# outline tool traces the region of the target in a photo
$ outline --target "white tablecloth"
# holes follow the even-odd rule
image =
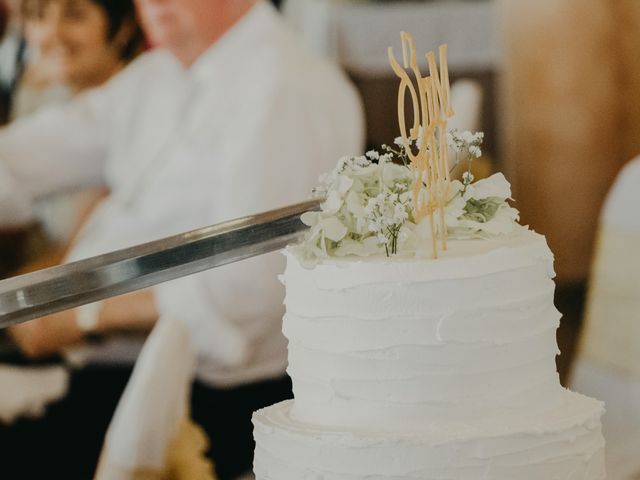
[[[471,71],[494,69],[501,60],[498,9],[497,1],[492,0],[474,1],[448,0],[421,2],[372,3],[343,0],[289,0],[284,3],[284,13],[290,24],[302,34],[309,46],[336,61],[353,73],[364,75],[391,74],[387,56],[387,47],[392,45],[399,59],[401,54],[400,31],[406,31],[413,34],[418,52],[426,52],[437,48],[442,43],[449,43],[448,59],[452,71]]]
[[[582,393],[595,397],[605,402],[606,412],[602,420],[603,424],[603,433],[606,443],[606,460],[607,478],[614,480],[636,480],[640,478],[640,459],[637,454],[640,447],[640,380],[608,368],[587,358],[581,358],[576,363],[572,377],[572,388]]]

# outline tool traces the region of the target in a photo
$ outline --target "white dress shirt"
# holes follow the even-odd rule
[[[363,139],[363,116],[357,93],[336,67],[307,53],[285,27],[273,7],[261,1],[187,70],[169,53],[160,49],[142,56],[102,88],[81,96],[68,105],[43,111],[0,132],[0,222],[15,223],[29,218],[31,200],[60,190],[105,182],[112,192],[89,219],[68,260],[75,260],[306,199],[320,174],[332,168],[339,156],[360,153]],[[182,319],[189,325],[200,357],[198,378],[215,385],[233,385],[283,374],[286,363],[285,338],[280,334],[283,290],[276,277],[283,268],[283,256],[275,252],[154,287],[160,314]]]

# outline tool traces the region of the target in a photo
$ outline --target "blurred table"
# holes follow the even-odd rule
[[[414,36],[417,50],[426,52],[443,43],[449,43],[448,59],[451,69],[464,71],[492,69],[497,66],[501,58],[498,28],[498,8],[494,0],[481,0],[471,1],[453,0],[398,2],[374,2],[339,0],[289,0],[284,3],[283,11],[290,24],[302,34],[308,45],[317,51],[335,60],[350,72],[360,75],[386,75],[389,71],[387,56],[387,46],[393,46],[397,55],[401,53],[400,32],[407,31]]]
[[[462,77],[474,79],[480,83],[484,90],[482,128],[485,132],[485,151],[496,157],[495,83],[496,73],[502,61],[499,8],[496,0],[445,0],[384,2],[349,0],[286,0],[283,5],[284,15],[290,25],[301,34],[307,45],[317,52],[335,61],[347,71],[358,88],[364,101],[367,126],[367,144],[372,147],[391,142],[397,135],[397,95],[398,81],[388,63],[387,48],[392,45],[398,59],[401,55],[400,31],[412,33],[418,52],[426,52],[435,49],[442,43],[449,43],[448,56],[452,82]],[[426,71],[426,59],[422,67]]]

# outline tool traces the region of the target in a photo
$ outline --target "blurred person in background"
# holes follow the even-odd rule
[[[339,156],[359,153],[363,145],[363,117],[359,97],[344,75],[334,66],[312,56],[286,28],[272,6],[260,0],[137,0],[142,23],[150,42],[159,48],[142,56],[103,87],[82,95],[66,106],[43,111],[0,132],[0,222],[9,225],[31,220],[34,200],[65,189],[92,184],[105,184],[110,192],[91,215],[65,259],[69,262],[305,199],[321,173],[330,170]],[[146,290],[42,318],[11,328],[12,337],[31,356],[50,354],[81,342],[89,335],[134,325],[148,326],[159,316],[173,317],[188,325],[199,359],[191,406],[193,418],[204,427],[211,440],[211,454],[220,480],[234,479],[251,469],[253,449],[251,412],[291,396],[291,383],[286,374],[286,341],[281,332],[283,290],[276,277],[284,267],[283,257],[276,253],[247,260]],[[91,401],[68,413],[92,416]],[[67,431],[75,448],[88,441],[75,431]],[[57,470],[72,479],[68,460]],[[76,458],[81,455],[67,444],[64,449]]]
[[[9,10],[7,6],[4,1],[0,1],[0,37],[2,37],[5,33],[8,22],[9,14]]]
[[[125,0],[23,0],[21,8],[24,36],[26,44],[23,72],[16,89],[13,105],[12,118],[21,117],[49,103],[47,92],[49,88],[63,87],[70,95],[101,85],[124,67],[141,49],[141,32],[136,22],[133,2]],[[58,94],[65,100],[65,94]],[[51,96],[56,98],[55,90]]]
[[[26,0],[13,6],[13,36],[16,23],[23,26],[20,49],[4,52],[17,64],[9,93],[11,116],[17,128],[40,110],[66,103],[73,97],[103,84],[122,69],[143,49],[143,39],[132,0]],[[71,381],[57,349],[36,353],[21,341],[18,345],[26,356],[45,356],[45,360],[32,361],[10,348],[5,337],[0,340],[0,383],[0,430],[0,444],[12,443],[25,450],[14,456],[14,462],[26,461],[31,453],[53,449],[46,442],[55,443],[55,438],[48,433],[56,431],[55,422],[63,418],[71,430],[81,428],[89,446],[99,444],[104,429],[109,422],[112,409],[126,383],[136,355],[145,337],[141,335],[132,341],[128,335],[124,341],[114,337],[102,351],[94,367],[74,370]],[[3,248],[3,261],[7,268],[27,258],[17,274],[60,263],[71,240],[96,203],[106,194],[104,187],[91,186],[79,191],[65,191],[37,202],[34,206],[33,221],[4,236],[15,239],[14,248]],[[90,417],[80,418],[72,412],[86,402],[93,404]],[[52,401],[54,414],[43,418],[26,418],[41,413],[46,403]],[[131,326],[124,323],[114,327],[118,330],[149,330],[152,324]],[[92,459],[90,453],[78,462],[78,469],[90,472]]]
[[[10,70],[14,72],[7,88],[8,119],[15,120],[35,112],[42,107],[64,103],[76,94],[101,85],[119,71],[141,51],[143,42],[141,30],[138,25],[132,0],[25,0],[12,6],[11,34],[3,41],[2,62],[15,63]],[[0,272],[9,270],[29,259],[36,259],[34,265],[23,267],[22,271],[52,265],[60,261],[68,243],[98,199],[105,194],[104,189],[87,189],[77,192],[66,192],[39,202],[37,212],[37,225],[23,231],[17,230],[12,246],[5,245],[5,258],[0,266]],[[5,241],[11,237],[5,234]]]
[[[19,5],[16,0],[0,0],[0,125],[6,124],[8,116],[11,93],[13,89],[15,79],[18,75],[17,68],[17,60],[21,53],[21,49],[23,44],[21,28],[19,18]]]
[[[19,0],[0,0],[0,10],[2,14],[2,36],[0,36],[0,126],[5,125],[8,120],[12,95],[19,72],[19,60],[22,56],[24,44],[20,19],[20,5]],[[24,262],[26,249],[25,245],[28,235],[24,228],[4,229],[0,234],[0,250],[3,254],[0,258],[0,279],[10,274]]]
[[[25,44],[21,73],[16,82],[11,105],[10,119],[16,119],[32,113],[45,106],[68,101],[73,95],[101,85],[118,72],[142,50],[142,34],[135,17],[135,8],[132,0],[23,0],[21,10]],[[78,192],[62,194],[39,203],[37,218],[48,240],[60,246],[49,258],[39,258],[37,265],[54,264],[59,262],[67,244],[98,199],[106,193],[101,189],[90,189]]]

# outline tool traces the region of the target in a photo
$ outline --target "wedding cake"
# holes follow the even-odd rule
[[[304,214],[303,221],[310,227],[303,242],[286,250],[287,265],[282,279],[286,287],[284,332],[289,341],[289,368],[295,398],[255,412],[253,420],[256,445],[254,468],[257,480],[604,480],[604,442],[601,432],[602,403],[561,388],[554,360],[558,352],[555,335],[561,314],[554,307],[553,257],[543,237],[516,223],[518,212],[508,204],[511,188],[501,173],[475,182],[470,168],[457,180],[449,179],[450,168],[480,155],[481,134],[446,130],[448,80],[445,63],[438,72],[431,60],[428,91],[411,92],[426,105],[429,115],[407,133],[402,122],[397,145],[368,152],[366,156],[342,159],[317,192],[326,197],[321,211]],[[446,158],[455,152],[456,162]]]

